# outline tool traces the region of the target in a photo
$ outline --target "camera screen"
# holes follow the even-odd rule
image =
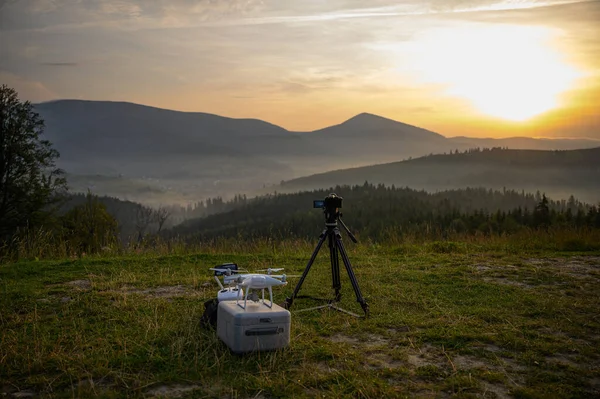
[[[313,200],[313,208],[323,208],[324,206],[324,200]]]

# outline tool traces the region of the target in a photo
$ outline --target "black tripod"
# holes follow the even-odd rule
[[[341,219],[341,214],[336,207],[329,207],[327,199],[332,196],[325,198],[324,205],[324,210],[326,218],[326,229],[321,233],[316,247],[302,275],[291,296],[286,299],[284,306],[287,310],[291,307],[318,253],[327,238],[329,248],[333,285],[335,292],[335,298],[332,300],[328,300],[328,304],[302,310],[313,310],[328,307],[360,318],[360,316],[336,306],[335,303],[341,301],[341,294],[340,267],[338,253],[340,254],[354,290],[357,299],[367,318],[369,311],[369,306],[362,296],[359,285],[342,242],[341,235],[338,225],[338,221],[346,231],[353,242],[358,242]],[[333,195],[340,201],[335,203],[341,207],[341,197]]]

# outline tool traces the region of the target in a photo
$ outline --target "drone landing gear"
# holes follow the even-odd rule
[[[238,296],[236,300],[236,303],[240,308],[245,309],[247,304],[248,297],[252,287],[248,285],[247,290],[245,296],[243,296],[243,307],[241,303],[242,297],[241,299],[242,294],[238,294]],[[267,306],[265,307],[272,308],[273,306],[273,300],[272,287],[270,286],[268,287],[269,295],[269,302],[268,304],[265,300],[265,288],[262,288],[262,305]]]
[[[368,317],[369,311],[369,306],[361,294],[360,288],[349,259],[342,242],[340,232],[336,222],[331,223],[326,223],[326,228],[319,237],[319,241],[302,275],[291,296],[286,299],[283,305],[284,308],[288,309],[292,306],[294,299],[298,297],[298,293],[315,260],[318,253],[327,238],[329,248],[333,285],[335,292],[335,296],[333,300],[328,300],[328,304],[320,306],[299,310],[298,312],[325,308],[329,308],[357,317],[362,317],[357,314],[343,309],[335,304],[341,300],[341,288],[339,255],[341,255],[342,260],[349,277],[356,296],[357,301],[361,306],[364,313],[364,317]],[[341,219],[338,219],[351,238],[353,242],[357,243],[356,239],[350,232]],[[308,297],[313,299],[322,300],[318,298]]]

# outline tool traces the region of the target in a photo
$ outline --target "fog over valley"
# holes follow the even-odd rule
[[[252,195],[274,191],[289,190],[293,185],[279,186],[280,182],[336,170],[396,162],[433,154],[463,152],[471,149],[499,147],[512,149],[565,150],[598,147],[600,142],[589,139],[538,139],[521,137],[497,139],[463,137],[447,138],[441,134],[367,113],[362,113],[340,124],[309,132],[292,132],[267,122],[255,119],[237,119],[202,113],[177,112],[129,103],[70,100],[60,100],[35,105],[35,109],[45,121],[45,135],[60,153],[59,165],[66,171],[71,191],[107,195],[151,205],[179,204],[184,205],[213,197],[231,198],[235,194]],[[479,172],[470,165],[464,165],[461,179],[449,184],[456,171],[441,179],[424,172],[400,175],[391,180],[361,170],[352,181],[316,180],[312,186],[303,184],[301,189],[322,188],[345,183],[380,182],[433,190],[462,186],[486,186],[486,179],[469,175]],[[528,164],[511,168],[516,183],[493,181],[493,188],[503,185],[516,189],[534,189],[532,182],[518,182],[519,171],[530,173]],[[562,197],[570,195],[572,187],[566,186],[555,193]],[[547,167],[552,167],[552,159],[547,159]]]

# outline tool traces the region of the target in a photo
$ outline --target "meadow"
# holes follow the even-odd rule
[[[370,318],[361,319],[331,310],[296,312],[319,303],[297,298],[292,308],[291,343],[287,349],[234,356],[217,338],[215,331],[200,325],[205,301],[216,296],[217,287],[208,268],[224,262],[235,262],[249,270],[283,266],[288,274],[301,274],[317,240],[296,240],[249,242],[230,241],[192,248],[115,253],[44,260],[34,255],[0,265],[0,393],[5,397],[163,397],[240,398],[337,397],[576,398],[600,397],[600,246],[597,235],[556,236],[544,231],[523,236],[475,238],[450,241],[414,241],[366,242],[356,245],[344,240],[362,291],[370,306]],[[331,275],[327,250],[322,250],[300,293],[331,298]],[[342,269],[342,307],[361,313],[346,274]],[[276,302],[282,302],[296,284],[292,278],[289,285],[274,292]]]

